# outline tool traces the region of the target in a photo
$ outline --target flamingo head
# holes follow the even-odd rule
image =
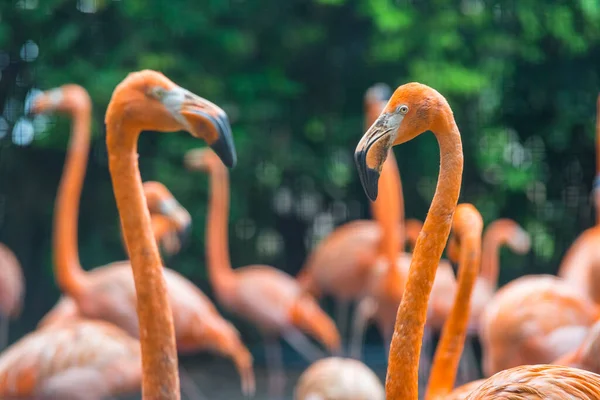
[[[91,100],[86,90],[81,86],[74,84],[67,84],[62,86],[45,91],[33,98],[31,105],[28,111],[29,114],[38,114],[54,112],[59,112],[68,113],[77,110],[82,110],[91,111]]]
[[[182,130],[189,132],[193,137],[203,139],[215,152],[227,167],[231,168],[235,166],[237,157],[230,125],[227,115],[219,106],[177,85],[161,73],[149,69],[137,72],[131,73],[115,88],[112,98],[107,110],[106,119],[106,124],[131,124],[137,131],[148,130],[164,132]]]
[[[188,240],[191,232],[192,223],[191,216],[186,208],[181,205],[167,188],[162,183],[155,181],[148,181],[143,183],[144,192],[146,196],[148,207],[150,212],[162,215],[169,219],[174,227],[181,246],[182,248]]]
[[[420,83],[408,83],[397,88],[379,116],[363,136],[360,141],[355,151],[355,161],[357,165],[362,185],[367,195],[371,201],[375,201],[378,194],[378,182],[382,167],[387,157],[388,151],[391,147],[409,141],[427,130],[435,130],[441,126],[440,124],[446,122],[440,119],[440,115],[445,115],[436,111],[443,107],[449,109],[448,105],[443,96],[433,89]]]

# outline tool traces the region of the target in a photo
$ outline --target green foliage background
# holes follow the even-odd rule
[[[324,234],[314,221],[333,221],[333,225],[368,216],[368,207],[351,155],[362,132],[364,91],[375,82],[385,82],[394,87],[413,80],[433,86],[448,98],[462,132],[466,160],[461,201],[475,203],[487,223],[499,217],[512,217],[533,234],[533,251],[525,258],[503,252],[501,283],[527,273],[554,273],[565,249],[581,230],[594,224],[588,195],[594,175],[594,134],[595,104],[600,85],[600,4],[595,0],[554,1],[420,0],[259,0],[155,0],[151,2],[139,0],[19,0],[0,3],[0,65],[8,54],[10,62],[1,69],[0,108],[9,126],[0,144],[0,240],[14,249],[24,266],[28,285],[25,315],[11,336],[30,331],[59,295],[52,278],[50,239],[54,197],[64,158],[70,123],[63,117],[54,117],[48,131],[38,132],[31,146],[13,145],[11,128],[23,114],[23,104],[31,88],[45,90],[71,81],[86,87],[94,101],[94,142],[80,209],[80,254],[86,269],[124,258],[107,167],[102,118],[114,86],[131,71],[147,68],[160,70],[177,83],[223,106],[231,118],[239,159],[239,165],[232,171],[231,252],[234,266],[266,262],[295,275],[306,256],[307,248]],[[145,133],[140,142],[142,177],[164,182],[192,214],[194,220],[193,243],[168,264],[208,291],[203,248],[207,190],[206,176],[183,169],[182,154],[201,143],[184,134]],[[432,134],[395,149],[403,180],[407,216],[423,220],[434,189],[439,154]],[[292,205],[278,214],[274,208],[275,196],[281,187],[291,194]],[[20,49],[29,39],[35,42],[40,53],[29,62]],[[261,242],[279,243],[282,251],[260,252]]]

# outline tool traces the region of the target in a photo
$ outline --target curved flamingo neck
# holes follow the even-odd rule
[[[145,197],[138,165],[137,142],[141,129],[125,123],[117,105],[109,106],[106,119],[107,129],[106,141],[109,158],[109,168],[123,232],[130,257],[136,290],[143,372],[142,387],[142,397],[163,400],[180,400],[178,371],[178,363],[172,314],[163,273],[163,269],[156,241],[154,240],[150,216]],[[129,112],[133,113],[130,107]]]
[[[85,290],[86,276],[80,262],[78,250],[78,219],[80,199],[88,160],[90,141],[91,105],[87,104],[72,109],[72,121],[71,135],[64,167],[56,198],[53,227],[54,270],[57,282],[62,292],[70,296],[77,301]]]
[[[448,318],[444,324],[431,369],[425,400],[433,400],[442,398],[453,390],[459,363],[464,346],[469,320],[471,295],[476,282],[481,260],[481,231],[482,225],[477,226],[464,227],[468,230],[461,239],[461,249],[457,289],[452,309]]]
[[[483,237],[483,241],[481,267],[481,271],[480,276],[488,282],[492,288],[496,288],[497,286],[499,275],[500,248],[508,242],[514,233],[515,227],[512,221],[502,219],[494,222],[487,228]]]
[[[229,254],[228,237],[228,227],[229,205],[230,198],[229,189],[229,175],[227,169],[217,159],[209,168],[210,183],[209,188],[210,192],[206,228],[205,248],[210,279],[216,294],[222,299],[226,297],[225,293],[234,278],[234,273],[232,268]]]
[[[386,400],[418,400],[418,366],[429,298],[438,265],[450,232],[453,216],[458,200],[461,185],[463,166],[463,158],[461,137],[449,107],[445,117],[433,130],[439,144],[441,162],[436,191],[421,233],[417,240],[402,300],[397,313],[394,335],[391,343],[386,381]]]

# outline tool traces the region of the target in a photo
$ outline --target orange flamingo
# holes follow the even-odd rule
[[[57,323],[77,316],[107,320],[126,330],[132,336],[139,337],[140,328],[136,308],[137,304],[135,278],[129,262],[117,262],[85,272],[79,261],[77,246],[77,223],[78,205],[89,148],[89,122],[91,105],[86,90],[77,85],[66,85],[40,95],[34,102],[32,109],[34,113],[56,110],[71,113],[73,117],[73,130],[67,161],[59,189],[54,225],[55,271],[59,286],[66,295],[57,304],[41,321],[40,326]],[[253,394],[255,384],[251,355],[241,340],[237,331],[230,323],[222,318],[208,297],[184,277],[175,271],[165,268],[160,276],[166,284],[168,300],[174,315],[168,319],[174,321],[177,347],[182,352],[213,350],[232,359],[241,376],[243,393]],[[219,125],[226,123],[226,117],[221,121],[217,118],[222,112],[217,106],[193,95],[172,84],[161,75],[147,71],[140,75],[132,74],[129,84],[139,85],[148,80],[147,85],[156,85],[154,90],[166,90],[164,101],[180,101],[186,119],[195,121],[203,116],[206,120],[197,121],[199,125],[194,128],[194,135],[204,135],[199,129],[204,127],[210,135],[217,135],[208,123],[219,127],[221,136],[229,134],[226,128]],[[162,184],[151,182],[142,186],[142,194],[147,207],[146,211],[159,210],[176,222],[179,231],[187,231],[189,227],[189,213],[175,202],[171,193]],[[125,86],[124,96],[131,95],[139,98],[138,91],[144,87],[129,89]],[[186,377],[186,390],[191,391],[191,384]],[[197,116],[187,115],[192,111],[204,113]],[[149,94],[148,101],[156,101]],[[165,102],[165,107],[176,105]],[[150,228],[149,233],[158,234]],[[165,118],[164,109],[160,117]],[[169,110],[176,114],[180,110]]]
[[[585,230],[574,242],[565,255],[559,268],[558,276],[564,279],[575,287],[586,292],[591,299],[600,305],[600,261],[600,257],[598,257],[596,249],[600,244],[600,94],[597,99],[596,133],[597,159],[596,177],[594,181],[593,189],[593,193],[596,212],[596,226]]]
[[[180,87],[158,72],[145,70],[129,74],[115,89],[109,103],[105,118],[107,147],[111,179],[127,247],[129,251],[136,290],[143,372],[142,379],[142,397],[158,399],[180,399],[175,334],[172,314],[161,261],[156,242],[152,238],[151,223],[138,166],[137,141],[142,130],[167,131],[185,130],[195,137],[204,139],[221,157],[226,166],[232,167],[237,160],[230,127],[225,112],[212,103]],[[68,282],[73,275],[67,277],[67,285],[71,283],[75,299],[82,310],[99,302],[87,300],[86,282],[83,273],[73,273],[78,283]],[[107,299],[99,293],[93,292],[93,299]],[[78,262],[75,267],[71,266],[71,272],[77,271]],[[76,254],[76,246],[72,247],[71,254]]]
[[[392,152],[384,166],[382,185],[386,187],[386,195],[380,200],[370,204],[374,220],[359,220],[349,222],[338,227],[312,251],[297,277],[302,287],[317,296],[326,295],[332,296],[336,302],[336,322],[343,336],[346,336],[347,320],[350,303],[363,296],[372,268],[381,252],[393,253],[393,246],[403,249],[405,240],[404,229],[404,207],[401,182],[396,163]],[[386,84],[378,83],[367,89],[364,100],[366,127],[370,126],[387,102],[392,91]],[[355,321],[352,336],[353,343],[362,339],[362,333],[356,331],[359,327]],[[402,280],[393,269],[389,269],[390,281]],[[381,238],[392,235],[395,237],[387,239],[389,243],[398,242],[385,248]],[[392,205],[396,210],[397,217],[388,217],[386,213]],[[399,224],[399,227],[391,227],[388,223]],[[356,352],[356,345],[352,345],[354,349],[350,352]],[[396,287],[396,283],[390,283],[390,286]]]
[[[427,306],[437,267],[450,232],[453,216],[458,200],[462,178],[463,160],[461,137],[450,107],[444,97],[432,88],[416,83],[408,83],[398,88],[377,120],[360,140],[355,153],[355,158],[363,188],[370,199],[374,200],[377,196],[380,171],[391,146],[404,143],[429,130],[433,132],[440,146],[440,171],[434,197],[414,250],[408,278],[396,319],[395,329],[390,350],[386,383],[386,400],[418,400],[418,362],[427,313]],[[598,399],[600,395],[600,376],[587,371],[549,365],[519,367],[503,371],[484,381],[466,398],[471,400],[504,398],[519,399],[552,399],[567,398]]]
[[[453,235],[450,242],[454,244],[449,256],[452,261],[459,261],[457,290],[451,311],[443,326],[442,333],[435,354],[425,396],[425,400],[445,399],[454,386],[461,356],[465,342],[471,309],[471,298],[477,279],[481,262],[483,221],[481,215],[473,205],[465,203],[457,206],[453,221],[452,228]]]
[[[139,392],[142,378],[140,343],[118,327],[104,321],[84,320],[72,320],[63,324],[50,326],[35,331],[23,337],[3,352],[0,356],[0,396],[4,399],[34,399],[99,400],[111,396]]]
[[[561,365],[588,370],[595,373],[600,374],[600,321],[597,321],[589,331],[585,339],[577,349],[564,355],[557,360],[556,360],[551,364]]]
[[[582,292],[559,278],[549,275],[534,275],[520,277],[499,289],[484,310],[479,327],[483,356],[482,365],[485,376],[489,376],[502,370],[521,365],[532,364],[550,363],[565,354],[576,349],[584,339],[591,326],[600,316],[600,309]]]
[[[24,291],[24,279],[22,269],[15,254],[6,246],[0,242],[0,348],[5,348],[8,342],[9,324],[9,318],[15,318],[20,315],[23,303]]]
[[[163,244],[163,249],[170,255],[175,254],[185,241],[190,232],[191,218],[188,223],[182,222],[190,216],[187,210],[180,205],[176,207],[168,208],[160,205],[162,201],[172,202],[176,200],[167,188],[159,182],[149,181],[143,184],[144,190],[149,206],[154,237],[157,242]],[[77,305],[71,297],[62,295],[59,301],[41,320],[38,324],[38,327],[42,327],[69,319],[81,316]],[[161,209],[167,210],[170,215],[159,214]],[[127,251],[123,236],[121,235],[126,253]],[[109,266],[99,268],[110,268]],[[126,270],[125,273],[130,275]]]
[[[210,187],[209,209],[206,224],[206,253],[209,276],[216,297],[223,306],[258,326],[266,340],[266,353],[269,372],[270,393],[279,396],[284,389],[285,379],[278,336],[283,337],[288,343],[311,361],[321,355],[298,329],[302,330],[316,339],[332,352],[337,352],[340,347],[340,337],[334,323],[324,311],[320,309],[315,299],[301,289],[296,280],[285,273],[272,267],[264,265],[252,265],[233,270],[230,262],[228,243],[229,184],[228,170],[212,151],[204,149],[195,149],[188,152],[185,157],[185,163],[189,169],[205,171],[209,175]]]
[[[328,357],[314,363],[301,374],[295,389],[294,400],[378,400],[385,400],[385,395],[383,385],[375,373],[368,367],[358,360],[336,357]]]

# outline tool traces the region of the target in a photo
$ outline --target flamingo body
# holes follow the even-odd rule
[[[511,282],[499,290],[486,308],[482,317],[480,329],[483,349],[483,367],[486,375],[490,375],[499,371],[519,365],[549,363],[566,353],[576,349],[583,340],[590,327],[600,316],[597,306],[583,293],[555,276],[545,275],[525,276]]]
[[[372,266],[378,255],[382,232],[378,222],[370,220],[358,220],[349,222],[340,226],[324,239],[310,255],[298,278],[301,285],[316,295],[330,295],[340,300],[353,300],[358,298],[365,292],[365,283],[369,276]]]
[[[242,377],[243,385],[253,386],[252,356],[241,341],[239,334],[232,324],[222,318],[209,298],[199,289],[176,271],[164,267],[163,273],[172,310],[178,351],[183,352],[192,352],[204,350],[212,350],[232,358]],[[78,307],[70,297],[62,296],[58,303],[44,318],[40,323],[40,327],[62,323],[76,317],[85,317],[109,321],[122,328],[135,338],[139,337],[139,329],[136,308],[136,295],[132,271],[128,260],[109,264],[86,272],[87,282],[85,294]]]
[[[472,392],[464,399],[469,400],[489,399],[508,400],[563,400],[567,399],[590,400],[597,400],[600,396],[600,376],[591,372],[577,369],[552,365],[526,365],[504,370],[485,380]]]
[[[139,392],[141,383],[141,356],[139,342],[120,329],[104,321],[76,320],[64,324],[46,327],[26,335],[0,355],[0,398],[30,398],[35,395],[44,398],[94,400],[110,395]]]

